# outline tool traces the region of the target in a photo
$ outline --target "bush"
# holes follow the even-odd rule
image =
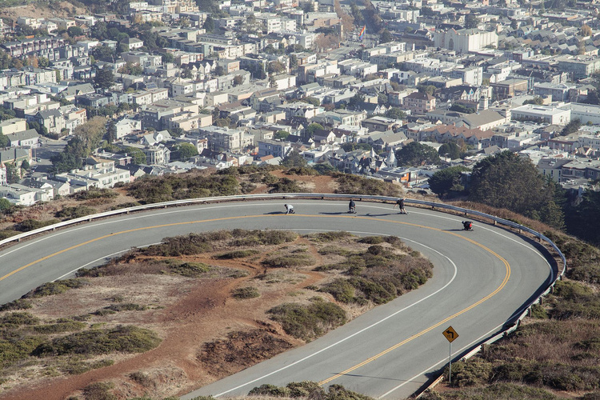
[[[282,397],[290,397],[290,390],[284,387],[278,387],[274,385],[268,384],[264,384],[254,388],[247,394],[250,396],[261,396]]]
[[[6,311],[23,310],[32,308],[32,304],[30,301],[22,299],[18,299],[11,302],[0,305],[0,312],[2,311]]]
[[[24,312],[12,312],[0,317],[0,325],[4,326],[9,325],[15,326],[28,325],[36,325],[41,321],[36,317],[28,313]]]
[[[176,261],[169,265],[169,272],[180,275],[185,277],[194,278],[202,275],[210,271],[210,266],[204,263],[184,262]]]
[[[24,337],[18,337],[6,339],[0,339],[0,367],[5,368],[21,360],[25,359],[37,348],[47,342],[43,337],[35,336],[26,336]]]
[[[67,279],[53,282],[49,282],[42,285],[30,292],[24,295],[23,298],[36,298],[60,294],[65,292],[70,289],[80,288],[86,285],[88,283],[84,280],[78,279]]]
[[[346,322],[346,315],[344,310],[335,304],[322,301],[317,301],[307,306],[298,304],[288,303],[272,308],[267,312],[271,314],[271,319],[280,323],[285,331],[292,336],[306,340],[311,340],[324,334],[329,330],[342,325]]]
[[[234,238],[228,245],[237,247],[246,246],[273,245],[278,245],[289,242],[292,242],[298,238],[298,234],[292,231],[278,230],[270,230],[266,231],[256,230],[251,230],[235,229],[231,232]]]
[[[145,249],[138,250],[143,254],[151,256],[158,256],[169,257],[187,255],[194,255],[212,251],[213,247],[210,243],[211,240],[205,235],[201,234],[190,234],[186,236],[180,236],[164,239],[161,244],[150,246]]]
[[[536,304],[531,307],[531,318],[540,319],[547,319],[550,317],[549,316],[544,307],[539,304]]]
[[[284,172],[288,175],[293,175],[312,176],[319,175],[318,171],[312,168],[308,167],[293,167],[288,169]]]
[[[328,242],[341,240],[346,238],[353,237],[351,233],[344,231],[331,231],[329,232],[325,232],[312,234],[305,236],[314,242]]]
[[[110,189],[104,188],[100,189],[96,188],[94,188],[84,191],[78,192],[70,196],[70,197],[75,199],[79,201],[102,198],[100,199],[109,199],[117,197],[118,193]]]
[[[457,362],[452,365],[452,386],[457,387],[473,386],[487,384],[492,371],[492,364],[488,362],[476,358],[471,360],[463,362]],[[448,371],[445,371],[445,375],[448,376]]]
[[[306,254],[292,254],[288,255],[282,255],[270,257],[262,261],[262,264],[265,266],[275,268],[285,268],[296,267],[309,266],[314,264],[315,260],[310,256]]]
[[[287,178],[280,178],[277,182],[269,184],[270,190],[269,188],[269,193],[297,193],[310,192],[303,184],[291,179]]]
[[[359,243],[372,244],[380,244],[384,242],[384,238],[380,236],[371,236],[369,237],[365,237],[358,240]]]
[[[242,287],[244,288],[239,288],[235,289],[232,293],[232,296],[237,299],[244,299],[255,298],[260,297],[260,294],[257,288],[253,287]]]
[[[112,383],[104,382],[97,382],[89,385],[84,388],[83,391],[86,400],[117,400],[117,396],[114,395],[109,392],[114,386]]]
[[[349,250],[334,246],[325,246],[318,250],[319,254],[324,255],[333,255],[348,256],[353,254],[353,252]]]
[[[116,312],[129,311],[143,311],[147,309],[147,307],[145,306],[140,305],[132,303],[122,303],[118,304],[114,304],[106,307],[105,309]]]
[[[399,188],[395,185],[391,183],[387,183],[381,180],[369,178],[365,178],[354,175],[344,174],[337,174],[335,175],[338,188],[335,192],[337,193],[354,194],[377,195],[382,196],[390,196],[395,197],[399,196],[400,192]]]
[[[235,250],[237,251],[233,251],[225,253],[215,256],[215,258],[220,259],[233,259],[244,258],[261,253],[257,250]]]
[[[119,326],[115,328],[102,330],[91,330],[53,339],[51,343],[43,344],[37,347],[31,354],[40,357],[54,355],[72,355],[76,354],[89,355],[102,355],[112,352],[141,353],[152,349],[158,346],[161,341],[152,331],[132,326]]]
[[[0,230],[0,240],[3,240],[16,235],[20,233],[18,230]]]
[[[34,331],[41,334],[51,334],[82,330],[87,324],[70,320],[65,320],[54,324],[34,326]]]
[[[26,232],[30,231],[61,222],[57,219],[53,219],[45,221],[40,221],[31,219],[27,219],[18,224],[14,226],[15,230],[22,232]]]
[[[322,291],[330,294],[338,301],[344,303],[350,303],[355,301],[355,289],[353,285],[346,279],[339,278],[322,287]]]
[[[74,207],[65,207],[60,211],[56,213],[56,217],[65,220],[73,219],[78,218],[97,213],[97,210],[93,208],[85,206],[78,206]]]
[[[170,174],[159,177],[144,177],[133,182],[128,188],[129,194],[138,199],[143,203],[151,203],[181,199],[215,196],[226,196],[239,194],[239,185],[235,177],[229,174],[215,174],[209,175],[193,171],[182,174]]]

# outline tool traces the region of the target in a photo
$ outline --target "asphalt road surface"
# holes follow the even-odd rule
[[[435,265],[433,277],[423,286],[369,312],[319,339],[181,397],[186,400],[201,395],[229,396],[245,394],[254,387],[264,383],[283,385],[293,381],[318,381],[324,385],[341,384],[350,389],[378,398],[398,399],[407,397],[429,382],[448,360],[450,345],[442,333],[451,325],[459,336],[452,344],[452,356],[458,356],[473,345],[499,331],[510,318],[520,312],[527,301],[542,292],[556,273],[556,266],[548,261],[548,255],[533,242],[501,228],[475,223],[475,231],[463,232],[459,217],[432,211],[408,207],[409,215],[399,215],[392,205],[357,202],[357,214],[346,214],[347,202],[300,200],[293,202],[296,215],[283,215],[285,199],[214,204],[157,210],[108,219],[57,231],[10,247],[0,252],[0,302],[4,303],[15,299],[43,283],[72,275],[79,268],[98,265],[132,247],[159,243],[163,237],[220,229],[292,229],[302,233],[319,231],[344,230],[360,235],[396,235],[410,246],[426,255]]]

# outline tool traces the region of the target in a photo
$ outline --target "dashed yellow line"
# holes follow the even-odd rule
[[[365,216],[321,215],[311,215],[295,214],[294,216],[274,215],[264,215],[238,216],[183,222],[164,224],[126,230],[113,233],[95,238],[53,253],[25,265],[1,277],[1,281],[31,266],[59,255],[67,252],[113,236],[146,230],[175,226],[249,218],[266,218],[283,217],[290,218],[297,217],[320,218],[344,218],[374,220],[389,223],[393,223],[412,226],[435,231],[447,233],[469,242],[479,247],[493,255],[503,262],[506,269],[506,273],[502,282],[494,291],[475,303],[408,338],[369,358],[331,377],[319,382],[320,385],[324,385],[361,367],[366,365],[391,352],[453,319],[465,313],[483,303],[493,297],[505,287],[511,275],[511,269],[509,264],[505,259],[489,248],[469,238],[437,228],[430,227],[422,225],[399,221],[392,221],[384,219]]]

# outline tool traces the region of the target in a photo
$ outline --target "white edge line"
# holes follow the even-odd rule
[[[290,364],[257,378],[218,394],[212,396],[215,397],[219,397],[228,393],[249,385],[273,375],[298,364],[348,340],[353,337],[362,333],[378,325],[404,311],[428,299],[437,294],[449,286],[454,280],[457,274],[457,266],[450,258],[438,251],[430,247],[408,239],[403,239],[420,245],[440,255],[448,260],[454,266],[454,273],[451,279],[441,288],[427,296],[404,308],[395,312],[368,326],[330,345],[307,356]],[[379,233],[369,232],[347,231],[351,233],[360,233],[377,234]],[[309,231],[317,231],[312,229]],[[328,230],[320,230],[324,232]]]

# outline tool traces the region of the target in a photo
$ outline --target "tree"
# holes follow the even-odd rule
[[[476,112],[475,108],[471,107],[468,107],[464,105],[459,103],[456,103],[452,105],[449,110],[463,113],[470,114],[474,113]]]
[[[412,142],[396,152],[397,161],[399,166],[420,166],[430,164],[440,164],[440,159],[438,153],[433,147],[416,142]]]
[[[581,126],[581,122],[579,119],[575,119],[571,121],[563,128],[563,129],[560,134],[562,136],[566,136],[573,133],[577,132],[580,128]]]
[[[279,139],[283,140],[287,139],[287,138],[290,134],[289,132],[282,130],[275,132],[274,136],[274,139]]]
[[[479,19],[473,14],[468,14],[465,19],[465,29],[475,29],[478,27],[479,23]]]
[[[97,46],[93,48],[90,52],[90,53],[95,59],[99,60],[108,61],[112,61],[113,57],[115,53],[113,49],[111,47],[104,45],[100,46]]]
[[[305,167],[307,166],[307,162],[301,154],[296,150],[295,150],[291,152],[290,152],[287,157],[285,157],[281,164],[282,165],[289,168],[294,167]]]
[[[559,228],[563,219],[562,212],[554,202],[555,185],[552,181],[544,178],[529,159],[523,158],[516,154],[505,151],[499,154],[485,158],[474,166],[469,189],[469,200],[482,203],[498,208],[505,208],[530,218],[550,223]]]
[[[174,61],[174,57],[172,53],[164,53],[166,54],[162,54],[161,59],[163,63],[173,63]]]
[[[313,105],[316,107],[320,106],[321,103],[320,100],[314,97],[306,97],[302,99],[302,101]]]
[[[432,85],[418,85],[417,88],[420,93],[425,93],[431,95],[432,95],[435,93],[436,87]]]
[[[384,29],[380,35],[380,37],[379,39],[380,43],[385,43],[392,42],[394,39],[393,35],[386,29]]]
[[[113,85],[114,81],[114,75],[111,69],[106,66],[101,69],[98,69],[95,76],[94,81],[97,87],[105,90],[109,88]]]
[[[212,16],[208,16],[205,21],[203,27],[208,33],[213,32],[215,28],[214,20],[210,17]]]
[[[224,67],[219,65],[214,70],[214,75],[218,76],[222,76],[226,74],[225,68]]]
[[[438,153],[440,156],[447,157],[451,159],[457,159],[461,157],[461,150],[459,146],[455,143],[453,142],[448,142],[450,143],[445,143],[438,149]]]
[[[361,143],[350,142],[346,143],[343,143],[341,146],[342,149],[347,152],[357,150],[364,150],[369,151],[373,148],[370,144],[366,143]]]
[[[310,137],[314,136],[315,132],[319,130],[323,130],[325,128],[320,124],[316,123],[312,123],[308,125],[308,126],[305,130],[305,136]]]
[[[234,86],[238,86],[242,84],[243,82],[243,77],[240,75],[236,75],[233,80],[233,84]]]
[[[461,166],[454,166],[456,167],[451,167],[438,171],[430,177],[428,181],[431,190],[435,193],[442,197],[454,192],[458,193],[464,191],[464,187],[461,182],[462,172],[468,171],[468,168]]]
[[[581,27],[580,34],[581,32],[581,36],[587,37],[592,36],[592,28],[586,24],[585,24]]]
[[[147,163],[147,159],[145,154],[142,149],[131,147],[127,147],[124,149],[126,153],[132,157],[132,163],[136,165],[145,164]]]
[[[4,134],[0,133],[0,148],[3,148],[8,147],[9,143],[9,140]]]
[[[577,206],[571,206],[567,207],[566,218],[566,222],[567,232],[576,236],[581,239],[588,241],[597,246],[600,245],[600,230],[596,228],[600,225],[600,192],[592,190],[588,190],[583,193],[581,201]]]
[[[187,160],[192,157],[198,155],[198,152],[196,147],[190,143],[181,143],[177,145],[176,149],[179,155],[179,159],[182,160]]]
[[[9,162],[5,163],[7,179],[7,183],[11,184],[13,183],[17,183],[20,179],[20,177],[15,162]]]
[[[4,198],[0,198],[0,212],[4,213],[11,208],[12,208],[13,204],[8,200]]]
[[[67,31],[70,37],[75,37],[83,35],[83,31],[80,27],[74,26],[67,28]]]
[[[530,104],[537,105],[543,105],[543,99],[541,96],[537,96],[533,99],[524,101],[523,104],[524,105]]]
[[[117,129],[114,120],[110,120],[107,127],[107,131],[106,135],[108,143],[112,143],[117,140]]]
[[[286,68],[284,64],[279,61],[273,61],[268,65],[267,72],[272,73],[279,74],[283,72],[285,72]]]

